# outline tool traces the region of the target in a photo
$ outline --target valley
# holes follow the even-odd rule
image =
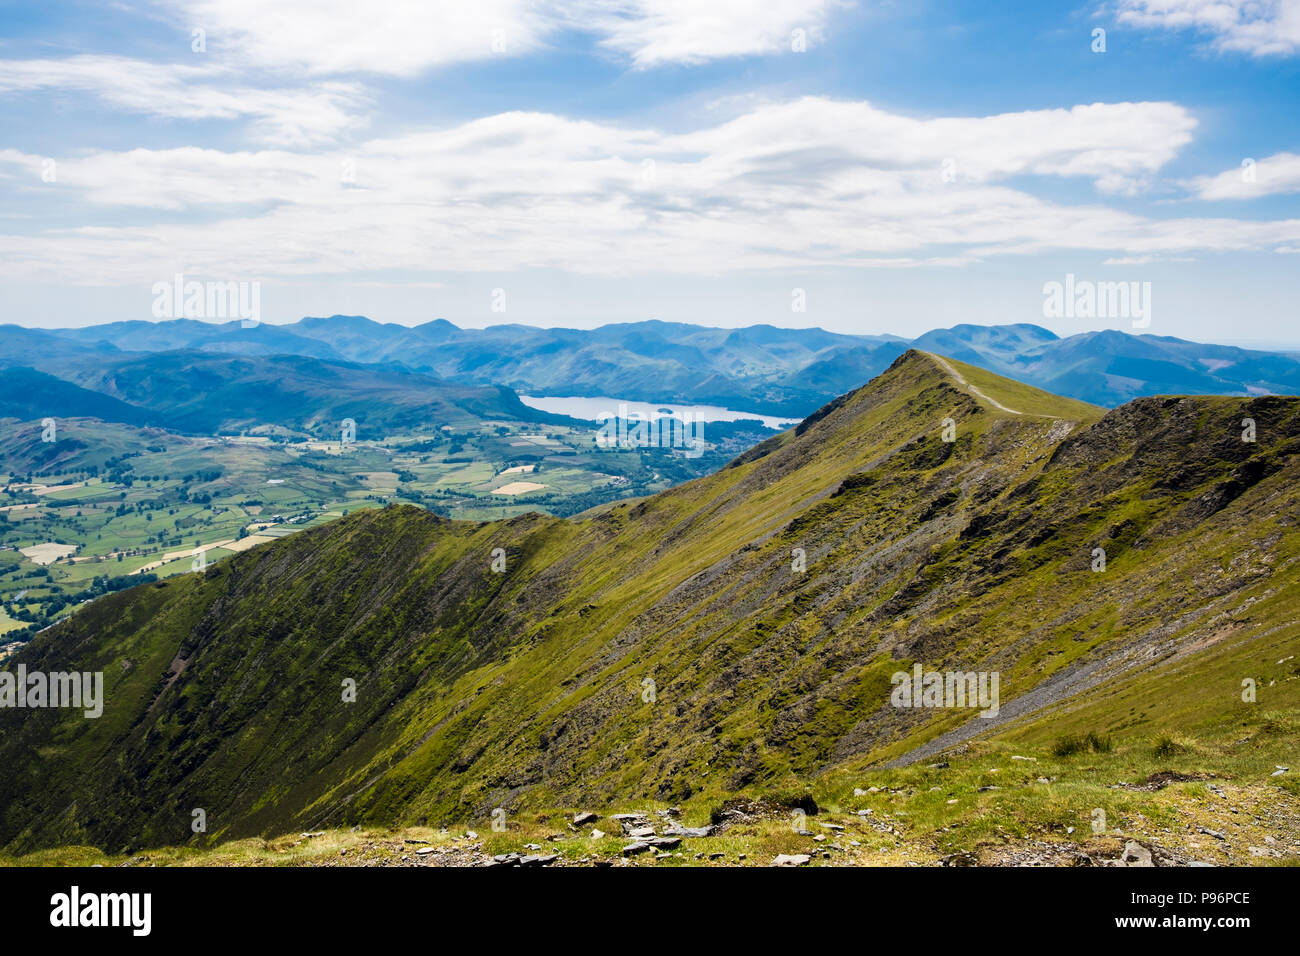
[[[441,847],[449,863],[554,853],[571,862],[745,863],[806,854],[805,863],[1183,863],[1297,862],[1294,743],[1300,704],[1299,399],[1147,397],[1109,411],[1013,382],[955,359],[908,351],[881,375],[707,474],[652,495],[562,518],[533,510],[478,523],[388,501],[256,546],[194,572],[103,596],[18,651],[28,669],[104,671],[107,703],[101,720],[0,712],[0,759],[15,771],[0,783],[0,845],[14,859],[95,859],[91,847],[117,862],[324,862],[311,843],[395,864],[427,858],[406,847]],[[891,673],[924,670],[997,672],[1001,703],[993,720],[964,707],[892,707]],[[609,813],[641,814],[659,839],[674,807],[689,827],[734,823],[720,834],[624,852],[639,837],[607,826]],[[594,811],[607,844],[564,821]],[[188,827],[193,809],[204,808],[209,826],[197,835]]]
[[[462,520],[492,520],[532,511],[565,515],[624,497],[650,494],[714,469],[770,433],[755,422],[709,424],[705,453],[693,460],[660,448],[599,449],[593,444],[597,426],[572,419],[570,425],[462,418],[427,432],[344,442],[266,427],[246,434],[201,437],[86,418],[58,419],[57,441],[42,443],[40,422],[0,421],[0,470],[0,519],[0,645],[30,636],[97,596],[155,578],[187,573],[259,544],[343,517],[353,511],[404,501]],[[17,647],[0,648],[0,659]]]

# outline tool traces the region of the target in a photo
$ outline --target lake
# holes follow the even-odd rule
[[[642,418],[656,419],[670,414],[680,418],[689,413],[694,421],[734,421],[742,419],[758,419],[767,427],[780,430],[798,424],[799,418],[777,417],[729,409],[718,406],[663,403],[653,403],[607,397],[552,397],[519,395],[520,400],[530,407],[583,420],[596,421],[635,411]]]

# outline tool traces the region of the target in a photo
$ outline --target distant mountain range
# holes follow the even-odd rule
[[[343,418],[353,418],[363,438],[429,427],[431,423],[468,426],[486,420],[561,422],[569,419],[528,407],[507,387],[449,382],[401,365],[372,365],[287,352],[262,354],[255,350],[225,349],[219,336],[205,346],[197,333],[193,344],[163,351],[127,349],[101,341],[79,342],[51,332],[2,326],[0,338],[0,416],[30,421],[46,418],[92,417],[123,424],[164,427],[192,434],[228,433],[270,427],[327,435],[337,431]],[[165,326],[152,344],[171,346]],[[280,341],[271,329],[266,341]]]
[[[139,426],[147,425],[154,414],[147,410],[28,367],[6,368],[0,376],[0,418],[15,418],[21,421],[33,421],[51,416],[62,418],[87,417]]]
[[[465,330],[441,318],[416,327],[379,323],[363,317],[335,315],[278,326],[205,323],[191,320],[119,322],[83,328],[42,331],[0,326],[0,352],[15,365],[29,365],[51,373],[85,368],[87,360],[122,359],[129,353],[183,350],[230,356],[294,356],[326,363],[356,363],[421,373],[464,385],[504,386],[521,394],[624,397],[653,402],[716,404],[762,414],[802,417],[832,398],[863,384],[912,347],[954,357],[1055,393],[1110,407],[1149,394],[1300,394],[1300,354],[1260,351],[1109,330],[1062,337],[1032,324],[993,326],[962,325],[934,330],[910,341],[896,336],[848,335],[816,329],[782,329],[767,325],[728,329],[655,321],[608,325],[591,330],[543,329],[515,324]],[[77,382],[95,389],[78,373]]]
[[[296,429],[335,428],[340,420],[351,417],[363,432],[368,425],[387,432],[419,428],[433,422],[456,425],[487,419],[538,421],[555,419],[525,405],[507,388],[450,383],[403,368],[386,368],[291,355],[218,355],[189,350],[127,356],[98,367],[81,369],[71,376],[78,385],[161,412],[168,426],[197,433],[275,425]]]

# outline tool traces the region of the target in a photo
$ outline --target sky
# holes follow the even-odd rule
[[[510,322],[580,328],[649,318],[730,327],[760,323],[908,337],[951,324],[1031,322],[1064,334],[1104,327],[1263,347],[1300,344],[1300,0],[1115,0],[1103,3],[798,0],[479,0],[463,4],[418,0],[181,0],[0,3],[0,321],[48,328],[157,317],[160,282],[255,284],[263,322],[284,323],[309,315],[356,314],[409,326],[441,317],[467,328]],[[1150,307],[1146,316],[1050,313],[1046,286],[1128,282]]]

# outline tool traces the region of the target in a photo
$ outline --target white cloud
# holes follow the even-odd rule
[[[1293,55],[1300,51],[1300,0],[1120,0],[1118,18],[1120,22],[1145,28],[1190,29],[1211,34],[1217,49],[1242,52],[1256,56]]]
[[[295,0],[155,0],[170,13],[188,62],[156,62],[111,55],[0,60],[0,96],[42,91],[88,95],[115,109],[171,120],[245,120],[253,143],[300,148],[336,141],[343,132],[366,126],[369,95],[354,77],[365,73],[410,78],[437,67],[537,51],[558,31],[573,30],[593,35],[601,47],[640,68],[671,63],[696,64],[719,58],[789,50],[792,30],[802,30],[809,44],[819,41],[832,10],[849,5],[847,0],[478,0],[471,4],[426,0]],[[190,30],[204,30],[205,52],[190,52]]]
[[[444,283],[436,282],[406,281],[386,281],[369,280],[365,281],[350,281],[345,284],[350,287],[367,288],[404,289],[442,289],[446,287]]]
[[[745,158],[748,163],[767,163],[772,174],[799,163],[824,169],[840,164],[864,165],[886,174],[898,170],[919,171],[923,177],[939,177],[946,162],[956,182],[987,182],[1025,174],[1081,177],[1093,180],[1100,191],[1131,193],[1189,142],[1197,121],[1185,108],[1171,103],[1100,103],[1064,109],[1028,111],[983,117],[919,119],[884,112],[865,103],[851,103],[811,97],[786,104],[762,106],[720,127],[680,138],[683,145],[723,155],[747,144],[768,144]]]
[[[599,45],[629,58],[638,69],[672,63],[697,64],[724,57],[791,52],[797,36],[808,49],[823,38],[826,22],[834,10],[849,5],[835,0],[620,0],[579,4],[571,21],[602,36]]]
[[[715,125],[681,135],[520,111],[310,155],[280,150],[229,152],[206,149],[102,151],[59,158],[57,184],[41,183],[39,156],[0,150],[0,173],[32,190],[56,190],[90,207],[116,207],[113,221],[135,223],[0,236],[0,275],[84,284],[151,282],[176,271],[218,277],[358,276],[389,270],[428,273],[557,269],[577,275],[715,274],[828,266],[888,267],[966,262],[998,255],[1084,249],[1121,256],[1170,256],[1196,251],[1259,249],[1300,243],[1300,221],[1241,221],[1229,219],[1150,219],[1098,203],[1070,206],[1038,199],[1018,185],[1019,176],[1087,177],[1104,189],[1137,183],[1157,171],[1189,136],[1194,121],[1183,108],[1167,103],[1102,104],[973,118],[916,119],[879,110],[866,103],[809,98],[765,105]],[[243,203],[252,211],[230,217],[229,205]]]
[[[215,66],[201,60],[194,64],[164,64],[114,56],[84,55],[63,59],[0,60],[0,95],[47,90],[67,91],[94,95],[107,104],[128,111],[173,119],[198,120],[207,119],[248,120],[255,139],[272,145],[307,146],[330,139],[345,129],[363,124],[355,112],[363,97],[358,87],[340,82],[316,83],[309,89],[263,89],[241,84],[235,68]]]
[[[550,4],[529,0],[366,0],[276,0],[162,0],[184,28],[204,28],[210,53],[233,57],[249,65],[324,75],[361,72],[411,77],[433,67],[520,53],[537,47],[561,22]]]
[[[1227,170],[1216,175],[1193,179],[1187,185],[1197,198],[1211,200],[1234,199],[1247,199],[1276,194],[1300,192],[1300,154],[1279,153],[1261,160],[1244,160],[1239,168]]]
[[[833,11],[851,5],[845,0],[476,0],[467,3],[436,0],[280,0],[161,0],[183,26],[205,28],[210,49],[260,68],[292,69],[318,75],[369,73],[411,77],[432,68],[537,50],[563,29],[593,34],[602,47],[642,68],[671,63],[696,64],[727,57],[790,51],[792,30],[802,29],[810,45],[820,38]]]

